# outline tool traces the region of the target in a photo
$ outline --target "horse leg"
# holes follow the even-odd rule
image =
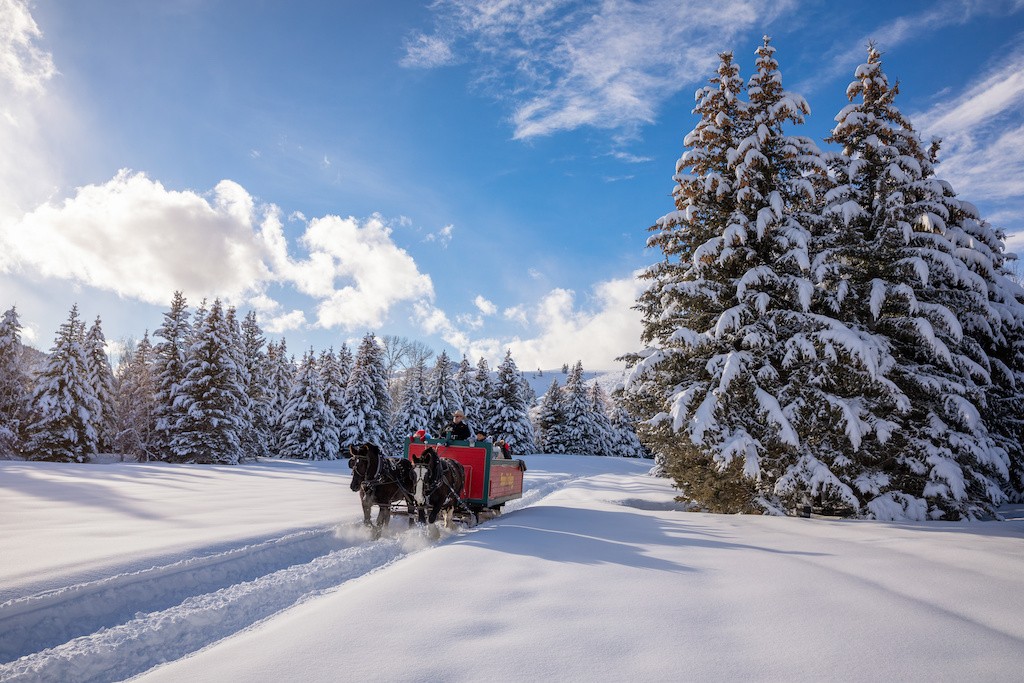
[[[388,526],[390,518],[390,503],[385,504],[381,504],[379,508],[378,518],[377,519],[378,535],[383,532],[386,527]]]
[[[372,526],[371,513],[372,502],[368,498],[365,492],[361,490],[360,493],[360,498],[364,516],[364,526]]]

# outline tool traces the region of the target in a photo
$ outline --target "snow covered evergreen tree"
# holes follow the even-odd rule
[[[343,451],[353,444],[370,443],[376,444],[387,452],[394,444],[389,428],[392,412],[388,390],[388,379],[382,351],[374,335],[368,333],[363,339],[357,351],[346,391],[345,401],[349,411],[341,430],[341,446]]]
[[[114,443],[117,452],[142,462],[147,462],[157,457],[154,446],[156,424],[155,407],[155,389],[156,385],[153,369],[154,350],[147,331],[139,343],[126,349],[118,368],[117,397],[118,410],[117,433]]]
[[[334,412],[328,404],[316,356],[311,348],[304,357],[281,421],[283,434],[281,456],[313,460],[326,460],[337,459],[339,455],[339,424]]]
[[[30,459],[69,462],[88,462],[97,452],[98,441],[97,420],[100,414],[100,407],[88,377],[88,363],[85,345],[85,329],[76,305],[71,309],[67,321],[61,325],[44,367],[36,383],[36,389],[32,399],[32,413],[27,450]]]
[[[0,320],[0,458],[10,457],[21,450],[30,397],[27,387],[28,380],[22,368],[22,358],[21,327],[15,306],[5,312]]]
[[[611,455],[626,458],[637,458],[646,457],[646,452],[637,434],[634,422],[625,407],[613,399],[609,412],[609,416],[612,432]]]
[[[248,457],[256,458],[270,456],[273,452],[273,427],[274,421],[271,405],[271,391],[268,355],[265,349],[266,341],[258,322],[254,311],[249,311],[241,323],[241,361],[246,379],[245,388],[249,403],[250,419],[250,429],[245,438],[245,451]]]
[[[494,410],[490,436],[493,441],[504,440],[509,444],[513,452],[518,454],[535,453],[537,449],[534,440],[533,431],[522,389],[522,377],[509,350],[497,370],[497,376],[492,397]]]
[[[846,93],[852,102],[839,115],[829,140],[843,147],[829,162],[838,184],[828,197],[827,211],[835,230],[820,256],[817,267],[830,313],[844,322],[854,334],[835,339],[831,352],[845,357],[829,377],[832,420],[847,437],[814,454],[805,452],[779,483],[779,490],[793,487],[836,499],[859,514],[880,519],[971,518],[986,514],[1004,500],[1009,464],[1008,454],[995,443],[982,418],[985,388],[989,385],[991,364],[979,339],[965,332],[963,320],[975,327],[990,315],[987,284],[964,262],[955,244],[967,241],[959,226],[949,223],[943,186],[933,178],[933,150],[928,151],[894,103],[899,87],[891,87],[881,68],[881,55],[873,46]]]
[[[194,340],[185,359],[185,377],[180,387],[177,400],[182,411],[172,430],[172,460],[210,464],[237,464],[242,456],[242,431],[246,428],[240,397],[245,395],[232,346],[235,341],[220,300],[218,298],[200,318],[202,326],[192,334]]]
[[[251,396],[253,378],[250,373],[243,331],[237,317],[237,310],[232,306],[225,308],[224,323],[229,344],[228,350],[235,369],[235,380],[234,385],[236,393],[235,399],[237,407],[235,415],[238,425],[240,439],[239,462],[253,460],[264,454],[260,436],[254,426],[254,402]]]
[[[573,454],[593,454],[599,445],[591,442],[598,430],[594,423],[593,409],[584,378],[582,362],[578,360],[570,371],[562,395],[562,410],[564,417],[565,452]]]
[[[484,357],[480,357],[477,363],[475,372],[467,379],[462,391],[464,402],[463,409],[466,415],[466,421],[475,429],[479,429],[490,435],[494,430],[494,411],[491,397],[493,393],[491,373],[487,361]]]
[[[347,409],[345,401],[349,372],[347,367],[343,369],[338,358],[332,348],[322,352],[319,358],[319,369],[325,401],[335,418],[338,432],[345,420]],[[336,449],[340,449],[340,444],[336,444]]]
[[[565,429],[564,399],[562,390],[556,377],[542,398],[536,414],[536,426],[540,441],[538,445],[540,452],[550,454],[563,454],[568,452],[568,447]]]
[[[297,370],[287,351],[286,341],[283,337],[278,343],[268,345],[268,388],[269,394],[268,407],[271,431],[270,447],[272,454],[279,455],[282,445],[283,433],[281,429],[281,420],[290,395],[292,386]]]
[[[154,349],[155,403],[155,437],[152,446],[161,459],[170,459],[172,450],[173,427],[181,417],[181,407],[177,400],[181,386],[185,378],[185,361],[191,341],[192,331],[187,301],[180,291],[175,291],[170,308],[164,315],[163,324],[154,332],[155,336],[165,340],[157,343]]]
[[[98,446],[99,452],[111,452],[117,432],[117,406],[114,376],[107,354],[106,340],[102,331],[101,320],[98,316],[87,332],[85,342],[88,380],[98,401],[100,411],[94,420],[97,426]]]
[[[451,361],[446,352],[442,351],[438,357],[428,379],[427,386],[426,407],[429,424],[428,431],[435,435],[440,435],[444,426],[449,423],[455,410],[463,409],[460,392],[454,378],[454,369]],[[471,429],[478,429],[478,425],[471,423],[467,422]]]
[[[405,380],[402,384],[398,407],[395,416],[395,433],[402,439],[406,439],[420,429],[424,429],[433,436],[437,435],[430,430],[430,422],[426,407],[426,374],[425,361],[421,358],[417,358],[412,366],[406,372]]]
[[[591,418],[590,423],[592,431],[586,438],[586,442],[592,444],[590,452],[603,456],[609,456],[614,455],[614,437],[611,422],[608,416],[609,405],[607,397],[604,391],[598,383],[594,382],[588,392],[591,411]]]
[[[774,481],[780,470],[795,459],[803,433],[812,438],[820,426],[813,418],[819,407],[801,400],[802,385],[792,381],[809,359],[787,347],[800,333],[823,325],[813,318],[809,244],[813,233],[822,230],[816,204],[825,182],[824,163],[816,146],[808,138],[786,135],[784,126],[801,122],[809,109],[803,99],[785,91],[768,38],[757,51],[757,72],[748,85],[749,103],[738,100],[742,87],[730,53],[722,54],[718,76],[697,94],[700,121],[684,142],[690,147],[677,164],[677,171],[688,167],[692,173],[677,173],[676,210],[659,220],[648,243],[662,249],[666,259],[644,273],[652,282],[637,306],[644,316],[646,350],[629,359],[636,365],[626,384],[632,411],[649,417],[642,434],[654,451],[663,453],[668,469],[687,496],[714,511],[748,512],[773,506]]]

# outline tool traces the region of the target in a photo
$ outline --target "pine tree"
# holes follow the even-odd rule
[[[169,459],[172,453],[171,444],[174,434],[173,427],[181,417],[181,406],[177,401],[181,386],[185,378],[185,360],[191,342],[192,332],[186,299],[179,290],[173,294],[170,310],[164,314],[163,324],[154,332],[155,336],[164,339],[154,347],[155,407],[155,432],[152,446],[160,459]]]
[[[270,456],[273,452],[273,418],[271,410],[271,392],[268,355],[265,349],[266,341],[258,322],[254,311],[249,311],[241,324],[241,362],[246,380],[245,389],[248,399],[251,425],[244,439],[246,455],[253,458]]]
[[[551,384],[541,400],[535,420],[540,441],[539,446],[541,452],[551,454],[563,454],[568,452],[568,446],[565,431],[565,416],[563,404],[564,400],[563,393],[557,379],[552,379]]]
[[[337,357],[332,348],[322,352],[319,358],[318,365],[325,401],[335,419],[338,432],[344,421],[348,411],[345,399],[348,377],[347,367],[343,370]],[[336,443],[335,447],[336,451],[341,446]]]
[[[339,455],[339,426],[336,416],[327,402],[318,363],[312,347],[305,355],[282,418],[283,435],[281,456],[313,460],[328,460],[337,459]]]
[[[98,448],[100,452],[111,452],[117,432],[117,408],[115,382],[112,369],[107,355],[106,342],[102,329],[100,317],[97,317],[86,335],[85,343],[88,379],[99,404],[99,414],[94,418],[97,426]]]
[[[22,345],[20,335],[21,327],[15,306],[5,312],[0,322],[0,457],[9,457],[21,451],[29,403],[28,380],[22,368]]]
[[[430,428],[427,430],[436,435],[440,435],[445,425],[450,421],[455,410],[463,409],[459,389],[453,376],[454,370],[450,359],[446,352],[442,351],[438,357],[428,379],[427,386],[426,407]],[[481,426],[466,421],[473,430]]]
[[[588,395],[591,411],[590,427],[591,431],[586,438],[586,442],[592,444],[590,452],[603,456],[609,456],[614,455],[613,440],[613,430],[608,414],[608,400],[601,386],[596,381],[589,390]]]
[[[44,367],[38,379],[32,401],[32,420],[29,428],[30,436],[27,450],[31,459],[70,462],[89,462],[98,450],[97,418],[100,414],[99,404],[88,378],[88,364],[85,346],[85,330],[76,305],[71,310],[67,321],[61,325]]]
[[[141,462],[147,462],[157,457],[154,447],[156,424],[155,407],[155,378],[153,372],[154,350],[146,330],[141,341],[136,345],[127,347],[118,368],[117,397],[117,432],[114,444],[118,452]]]
[[[219,298],[201,318],[202,327],[193,332],[194,341],[186,356],[184,381],[180,387],[179,400],[182,412],[174,426],[171,446],[174,461],[210,464],[237,464],[242,456],[242,433],[245,429],[244,408],[239,399],[245,394],[236,362],[237,354],[233,351],[234,336]]]
[[[436,436],[429,428],[430,422],[426,407],[426,372],[425,363],[422,358],[417,358],[413,366],[408,369],[401,390],[398,407],[395,417],[395,433],[404,440],[421,428]]]
[[[805,351],[815,346],[800,335],[831,326],[814,315],[810,243],[824,228],[817,209],[821,191],[828,188],[822,156],[810,139],[784,134],[786,125],[801,123],[809,109],[803,99],[785,91],[768,38],[757,51],[757,72],[748,85],[749,102],[738,102],[739,80],[730,53],[723,54],[718,77],[698,94],[699,123],[685,140],[692,148],[680,159],[676,169],[691,168],[692,174],[677,173],[676,210],[659,220],[649,244],[661,248],[666,259],[644,273],[652,282],[637,305],[644,315],[646,350],[629,358],[635,368],[626,385],[630,408],[636,414],[654,416],[644,423],[643,439],[665,459],[668,469],[686,495],[712,510],[737,512],[777,507],[775,481],[780,470],[794,463],[801,448],[819,432],[819,404],[805,400],[805,383],[796,380],[814,364]]]
[[[493,393],[491,374],[486,358],[480,357],[477,363],[475,372],[467,379],[466,384],[463,388],[464,410],[467,422],[487,434],[492,434],[494,430],[494,409],[491,397]]]
[[[374,335],[368,333],[363,339],[357,351],[347,388],[345,401],[349,411],[341,430],[341,444],[343,452],[352,444],[375,443],[385,451],[394,446],[389,427],[392,412],[388,390],[388,380],[382,351]]]
[[[852,102],[839,115],[829,140],[843,147],[829,162],[838,185],[829,195],[828,214],[835,229],[818,260],[820,278],[830,313],[844,322],[852,333],[833,340],[831,352],[845,358],[831,373],[826,405],[847,439],[807,453],[779,480],[779,491],[803,489],[838,499],[859,514],[880,519],[981,516],[1003,501],[1010,459],[995,443],[981,417],[985,388],[990,382],[990,362],[979,340],[965,333],[961,320],[983,320],[988,314],[988,286],[960,259],[947,221],[941,184],[933,178],[933,150],[926,150],[910,124],[893,104],[899,87],[891,87],[881,68],[881,55],[871,46],[867,63],[859,67],[847,93]]]
[[[613,399],[609,417],[612,430],[612,455],[624,458],[637,458],[646,457],[646,452],[637,434],[634,421],[624,406],[617,401]]]
[[[272,455],[279,455],[283,444],[282,419],[291,391],[297,370],[287,352],[286,340],[282,337],[277,344],[269,344],[267,361],[268,365],[268,415],[271,432],[270,447]]]
[[[493,421],[490,435],[494,441],[503,440],[509,444],[514,453],[522,454],[536,452],[532,427],[522,389],[522,377],[509,350],[497,371],[497,377],[492,398],[494,408]]]

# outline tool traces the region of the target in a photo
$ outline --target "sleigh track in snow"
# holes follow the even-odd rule
[[[0,681],[74,680],[82,682],[127,679],[167,661],[178,659],[246,629],[290,607],[380,569],[431,544],[423,527],[393,524],[386,536],[371,541],[361,522],[351,523],[306,529],[193,556],[136,571],[131,571],[12,599],[0,604]],[[507,508],[506,514],[527,507],[576,478],[560,477],[532,488]],[[465,533],[465,527],[457,527],[455,534]]]

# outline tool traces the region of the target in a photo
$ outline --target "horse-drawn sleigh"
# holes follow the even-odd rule
[[[439,438],[405,443],[403,458],[385,458],[377,446],[370,444],[350,447],[350,466],[353,473],[351,489],[360,493],[365,525],[373,527],[375,538],[387,526],[392,513],[409,515],[411,524],[414,520],[429,525],[432,534],[436,535],[438,518],[446,526],[452,526],[455,520],[470,526],[500,513],[504,503],[522,497],[525,462],[506,458],[488,442],[446,441]],[[373,505],[380,507],[375,525],[372,520]]]

